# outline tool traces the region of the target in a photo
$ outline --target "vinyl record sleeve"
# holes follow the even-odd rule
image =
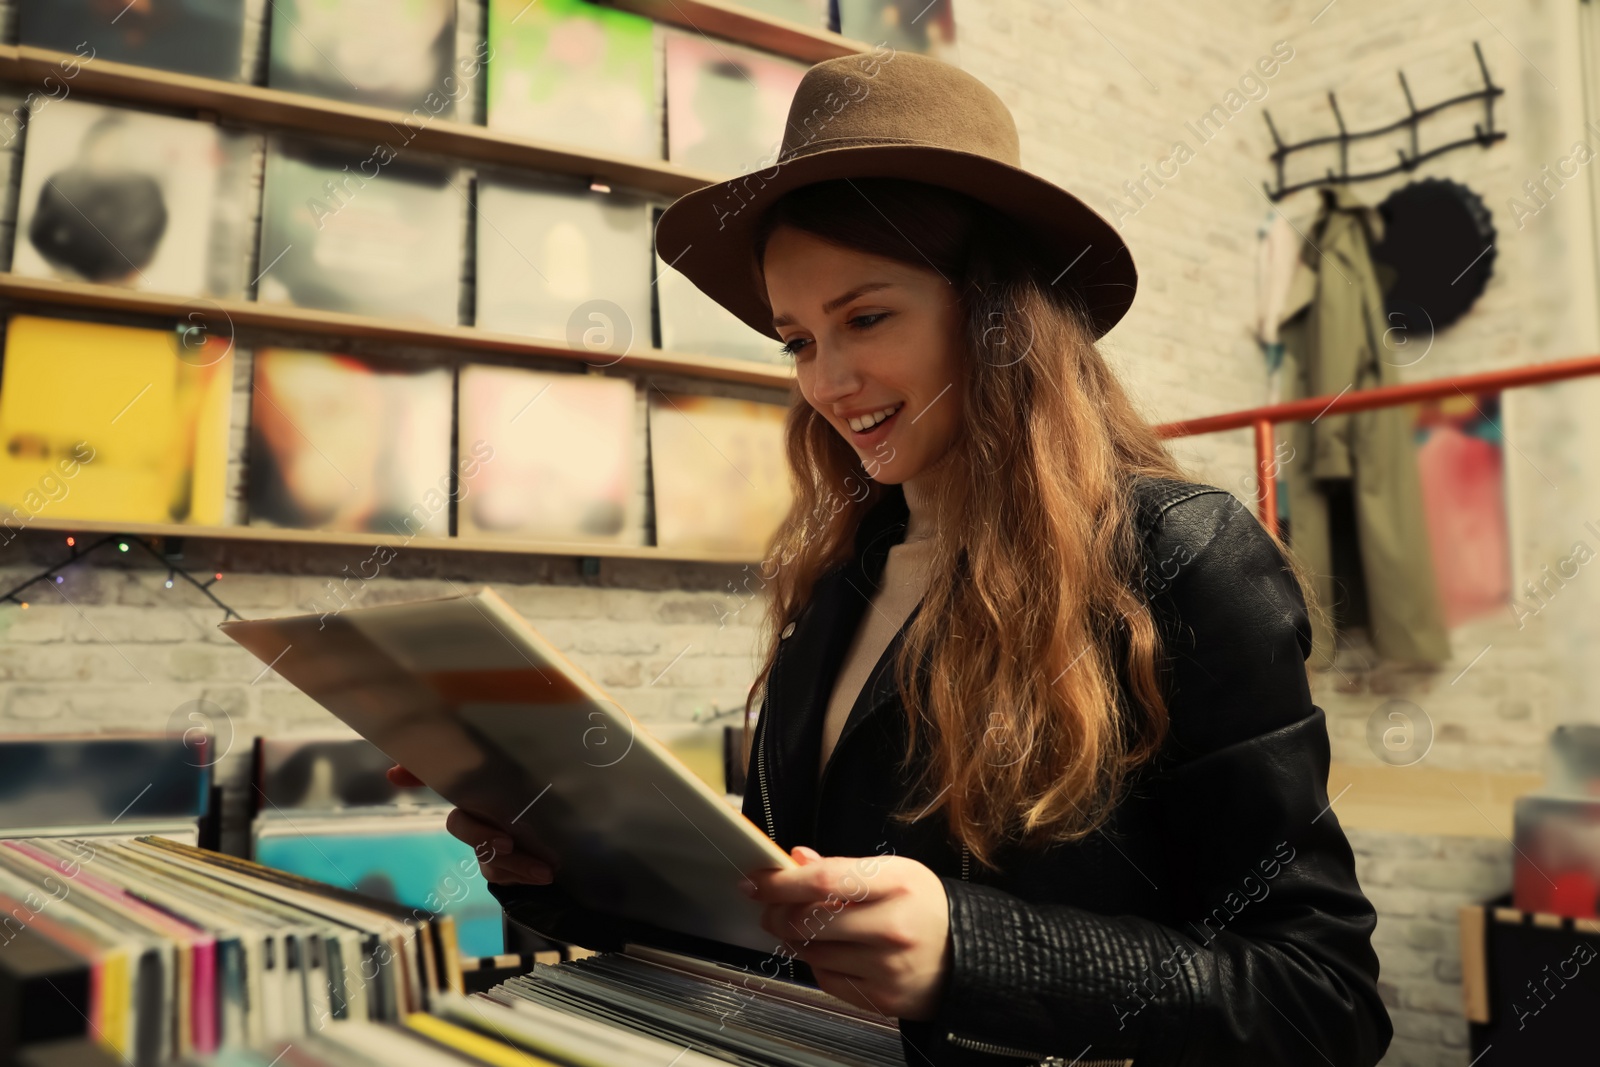
[[[684,764],[489,588],[475,594],[276,619],[224,622],[222,631],[456,805],[509,830],[518,847],[553,860],[560,883],[588,907],[758,951],[771,950],[775,939],[760,926],[762,906],[738,890],[748,871],[793,866],[796,862]]]

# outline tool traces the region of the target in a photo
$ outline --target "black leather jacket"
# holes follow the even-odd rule
[[[1134,484],[1148,555],[1144,586],[1165,642],[1170,735],[1157,759],[1139,771],[1104,828],[1079,843],[1002,857],[1000,874],[971,863],[935,817],[905,829],[885,818],[904,796],[905,776],[896,772],[904,741],[904,715],[889,667],[905,629],[891,642],[849,714],[819,788],[816,772],[822,717],[848,645],[879,581],[889,548],[904,537],[907,514],[903,494],[892,485],[858,527],[855,557],[824,575],[780,646],[757,729],[743,811],[786,850],[805,843],[825,855],[897,854],[917,859],[939,874],[948,895],[952,962],[934,1020],[899,1023],[908,1063],[982,1067],[1031,1063],[1166,1065],[1373,1065],[1382,1057],[1394,1031],[1377,989],[1378,961],[1369,941],[1377,920],[1356,879],[1353,854],[1326,795],[1330,745],[1323,713],[1311,700],[1304,662],[1311,649],[1305,604],[1277,548],[1241,500],[1216,486],[1143,478]],[[494,887],[512,918],[552,937],[604,950],[635,939],[708,955],[764,973],[813,980],[805,963],[678,935],[587,911],[555,887]]]

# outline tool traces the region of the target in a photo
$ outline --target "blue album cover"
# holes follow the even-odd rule
[[[499,955],[504,949],[500,904],[490,893],[479,871],[474,849],[445,832],[439,821],[427,820],[425,829],[408,820],[408,827],[384,828],[371,818],[357,824],[347,820],[327,820],[327,827],[310,818],[296,818],[292,824],[274,825],[271,819],[258,824],[254,859],[260,863],[348,890],[455,917],[461,953],[470,956]]]

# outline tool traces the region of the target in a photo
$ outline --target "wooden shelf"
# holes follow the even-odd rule
[[[725,564],[749,564],[759,562],[759,553],[752,554],[578,542],[555,542],[504,538],[408,536],[299,530],[273,527],[135,523],[117,523],[94,520],[80,520],[40,515],[19,528],[75,534],[120,534],[134,536],[305,545],[354,546],[387,546],[402,550],[494,553],[501,554],[609,558]]]
[[[630,373],[674,373],[709,379],[788,389],[795,379],[792,366],[646,348],[617,358],[571,347],[563,342],[481,330],[475,327],[431,325],[243,300],[216,300],[147,293],[118,287],[55,281],[0,272],[0,295],[24,305],[90,308],[202,321],[216,334],[232,337],[234,327],[251,327],[323,335],[331,338],[377,340],[474,352],[487,352],[554,358],[593,366],[616,367]]]
[[[873,46],[826,30],[767,15],[717,0],[598,0],[603,4],[649,17],[656,21],[715,36],[810,63],[853,53],[871,52]]]
[[[282,130],[409,147],[470,162],[499,164],[584,178],[673,198],[729,177],[685,168],[662,161],[599,152],[531,139],[468,123],[423,117],[410,113],[95,59],[85,62],[75,55],[26,46],[0,46],[0,80],[35,86],[67,86],[69,91],[138,103],[213,113],[217,116]],[[64,64],[78,63],[78,73],[69,79],[63,74]]]
[[[1354,764],[1335,761],[1331,764],[1327,788],[1333,811],[1344,829],[1371,830],[1393,833],[1479,837],[1510,841],[1513,833],[1513,808],[1516,797],[1543,789],[1542,773],[1453,770],[1419,766],[1392,766],[1385,764]]]

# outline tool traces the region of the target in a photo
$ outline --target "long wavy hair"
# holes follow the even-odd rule
[[[1129,479],[1135,474],[1188,478],[1153,428],[1142,418],[1095,346],[1087,309],[1095,294],[1056,284],[1039,251],[1011,220],[970,197],[920,182],[858,177],[807,185],[774,202],[757,233],[757,263],[777,226],[793,226],[838,245],[939,272],[959,293],[963,321],[960,424],[930,502],[938,514],[927,588],[893,668],[909,726],[904,766],[920,767],[900,823],[942,809],[952,835],[991,869],[1003,845],[1036,846],[1082,838],[1103,823],[1129,774],[1155,754],[1167,732],[1158,632],[1143,587],[1142,554]],[[750,765],[752,704],[771,670],[781,628],[800,613],[820,576],[854,554],[855,530],[886,489],[869,478],[853,448],[795,389],[785,422],[794,504],[770,543],[765,662],[746,700],[744,759]]]

